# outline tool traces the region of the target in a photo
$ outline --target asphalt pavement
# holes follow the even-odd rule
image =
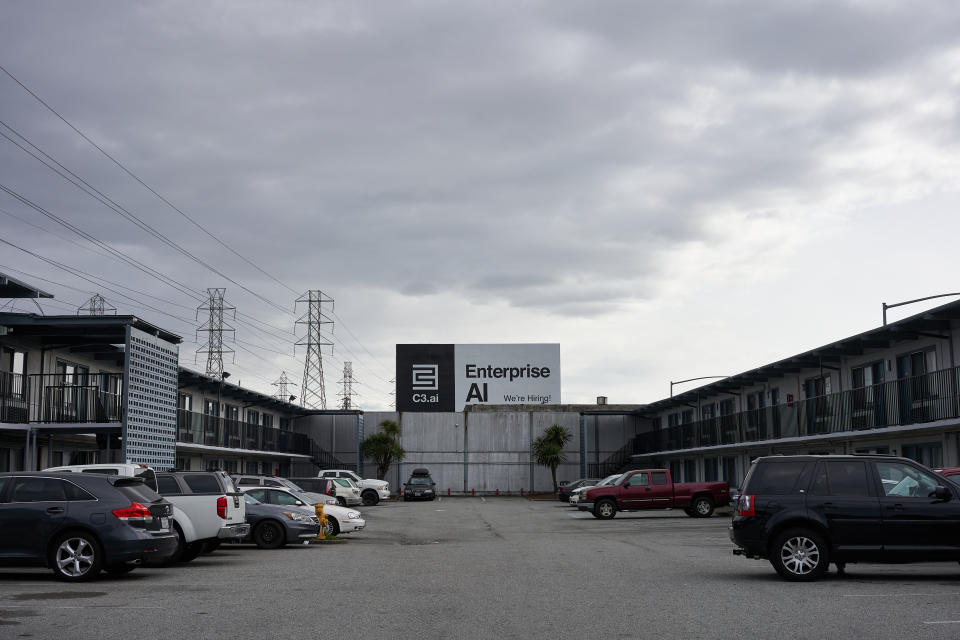
[[[832,573],[812,585],[787,583],[778,578],[768,563],[733,556],[727,534],[728,515],[696,520],[676,511],[619,515],[605,522],[560,503],[519,498],[467,497],[417,503],[389,502],[362,509],[368,528],[338,545],[295,545],[269,552],[247,545],[232,545],[175,568],[138,569],[131,574],[78,585],[56,582],[48,569],[0,569],[0,638],[128,640],[132,638],[346,638],[352,639],[506,638],[920,638],[960,638],[960,567],[956,564],[848,565],[844,578]]]

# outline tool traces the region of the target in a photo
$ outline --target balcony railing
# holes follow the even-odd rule
[[[959,367],[841,392],[674,426],[636,437],[633,442],[634,453],[638,454],[817,435],[860,431],[900,425],[907,425],[960,417],[958,386]]]
[[[311,440],[304,434],[258,425],[249,424],[236,420],[183,410],[178,411],[177,430],[177,442],[190,443],[229,448],[312,455]]]
[[[122,395],[108,391],[114,387],[119,374],[75,374],[68,378],[61,374],[19,374],[0,372],[0,422],[24,424],[29,423],[101,423],[121,421],[123,416]]]

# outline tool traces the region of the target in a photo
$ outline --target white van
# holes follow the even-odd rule
[[[112,464],[94,464],[51,467],[43,470],[49,472],[66,472],[89,473],[130,477],[140,477],[144,479],[146,485],[157,492],[158,488],[155,472],[151,467],[142,464],[120,463]]]

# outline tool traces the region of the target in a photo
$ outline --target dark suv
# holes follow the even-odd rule
[[[766,558],[783,578],[793,581],[812,581],[822,576],[832,561],[841,573],[847,563],[866,562],[960,561],[960,486],[911,460],[899,457],[847,455],[811,456],[775,456],[756,459],[747,475],[736,505],[729,536],[737,546],[733,553],[751,558]]]
[[[162,560],[171,556],[177,547],[177,537],[170,529],[171,504],[137,478],[62,472],[0,472],[0,566],[48,566],[62,580],[78,582],[93,579],[103,570],[112,573],[127,573],[146,560]]]
[[[436,496],[436,485],[432,478],[428,469],[424,468],[415,468],[407,482],[403,486],[403,501],[420,500],[434,500]]]

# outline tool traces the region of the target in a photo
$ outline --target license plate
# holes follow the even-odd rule
[[[414,495],[417,496],[419,496],[423,495],[422,492],[423,491],[416,491]]]

